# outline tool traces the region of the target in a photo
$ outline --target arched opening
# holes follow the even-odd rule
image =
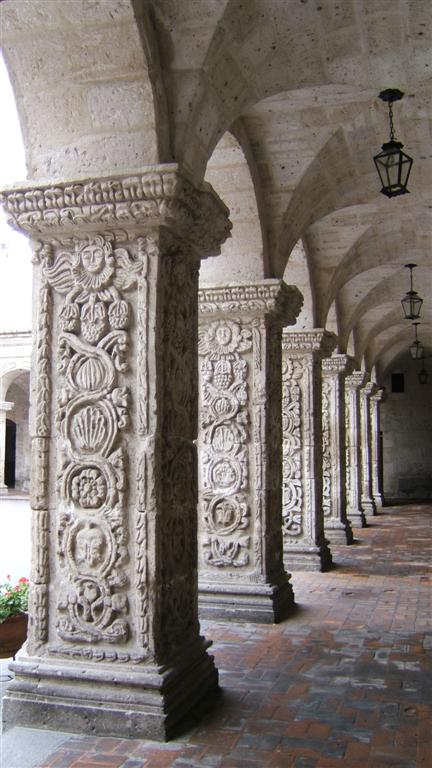
[[[15,488],[16,476],[16,439],[17,427],[15,422],[10,419],[6,419],[5,453],[5,472],[4,477],[6,486],[9,488]]]

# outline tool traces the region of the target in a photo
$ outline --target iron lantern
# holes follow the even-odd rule
[[[390,198],[396,196],[408,193],[407,185],[413,162],[413,160],[409,155],[402,151],[404,145],[395,139],[394,131],[392,103],[403,98],[403,93],[397,89],[387,89],[379,93],[379,97],[388,104],[389,112],[389,116],[390,134],[389,141],[382,145],[382,151],[373,158],[382,184],[381,192]]]
[[[414,320],[418,319],[420,317],[420,313],[423,301],[416,291],[413,290],[413,281],[412,270],[418,265],[411,263],[404,266],[410,270],[410,289],[401,301],[402,306],[404,313],[405,319]]]
[[[424,366],[424,361],[422,367],[422,368],[419,373],[418,376],[419,383],[422,385],[426,385],[428,381],[428,373]]]
[[[417,322],[413,324],[415,332],[415,339],[413,343],[409,346],[410,353],[413,360],[419,360],[423,358],[424,354],[424,347],[418,339],[417,334],[417,327],[420,323]]]

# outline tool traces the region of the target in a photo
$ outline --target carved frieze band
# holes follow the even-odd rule
[[[322,460],[323,490],[323,511],[325,519],[331,517],[332,511],[332,457],[331,434],[331,401],[332,383],[327,376],[324,376],[322,382],[322,443],[323,447]]]
[[[323,329],[315,329],[308,331],[292,331],[288,329],[284,329],[282,337],[282,349],[294,354],[296,353],[303,354],[306,352],[319,352],[323,357],[331,355],[337,343],[337,337],[332,333]]]
[[[202,556],[205,567],[236,569],[249,565],[251,556],[251,513],[248,495],[250,469],[249,465],[248,444],[250,437],[248,402],[249,398],[248,385],[249,363],[245,356],[252,351],[252,329],[240,320],[222,319],[207,323],[201,323],[199,333],[201,407],[200,411],[200,457],[202,490],[200,501],[201,538]]]
[[[288,358],[282,360],[282,420],[283,442],[283,483],[282,500],[283,532],[285,539],[293,541],[304,534],[303,522],[304,500],[303,481],[302,430],[303,402],[302,381],[304,373],[304,361],[300,359]]]
[[[60,230],[66,231],[87,226],[107,227],[165,223],[176,228],[177,233],[187,241],[195,244],[203,256],[219,253],[220,246],[229,234],[231,225],[228,219],[228,210],[210,188],[196,189],[185,176],[180,173],[177,165],[166,165],[148,169],[126,176],[52,183],[34,183],[30,189],[29,186],[16,188],[0,193],[0,201],[11,218],[11,224],[34,235],[43,234],[49,235]]]
[[[199,299],[200,311],[202,315],[218,313],[226,314],[239,313],[252,315],[257,314],[270,313],[280,319],[283,325],[294,324],[303,304],[303,297],[296,287],[286,285],[282,280],[266,280],[265,282],[219,286],[209,286],[199,289]]]
[[[119,247],[115,235],[105,233],[84,239],[74,238],[42,244],[36,255],[45,282],[51,287],[41,289],[38,336],[37,365],[41,372],[36,385],[36,435],[47,431],[45,413],[51,410],[48,361],[54,354],[58,362],[57,413],[58,476],[57,483],[59,589],[57,605],[57,634],[65,641],[95,643],[102,641],[113,643],[125,641],[129,635],[126,563],[128,558],[125,507],[127,453],[122,433],[129,425],[130,392],[122,379],[128,368],[128,331],[131,321],[131,307],[121,294],[135,286],[142,269],[142,261],[132,248]],[[48,556],[48,512],[35,512],[37,533],[33,555],[33,612],[38,640],[46,639],[47,608],[46,604]],[[59,296],[56,347],[52,336],[47,307],[52,303],[47,290],[53,290]],[[39,471],[47,464],[47,438],[38,436],[33,440]]]

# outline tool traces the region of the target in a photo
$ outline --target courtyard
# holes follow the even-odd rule
[[[257,768],[261,766],[291,768],[383,768],[388,765],[403,768],[429,768],[432,761],[432,672],[430,663],[432,647],[432,506],[428,503],[385,508],[365,529],[355,530],[355,545],[334,547],[335,567],[327,573],[297,572],[292,576],[298,609],[292,617],[278,625],[202,622],[202,632],[214,641],[212,649],[220,676],[221,694],[208,710],[197,712],[182,725],[176,738],[163,745],[152,741],[84,736],[14,727],[2,735],[2,768],[162,768],[172,766],[179,768]],[[19,542],[27,539],[20,518],[16,513],[16,556],[20,556]],[[25,502],[7,501],[18,510]]]

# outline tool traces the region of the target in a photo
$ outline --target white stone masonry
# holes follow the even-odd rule
[[[360,371],[356,371],[345,378],[345,412],[346,466],[346,484],[347,516],[353,527],[364,527],[366,523],[365,515],[361,505],[361,458],[360,435],[360,389],[365,383],[365,374]]]
[[[352,371],[355,362],[345,354],[334,354],[322,360],[322,406],[323,428],[323,506],[325,535],[331,544],[351,544],[353,540],[353,534],[346,512],[346,476],[344,380],[346,375]]]
[[[200,359],[199,500],[199,595],[200,616],[250,621],[277,622],[286,617],[294,602],[291,584],[284,569],[281,521],[281,332],[284,325],[294,322],[302,306],[301,292],[277,279],[257,283],[206,287],[199,291],[200,309],[199,350]]]
[[[332,558],[324,532],[324,524],[322,498],[322,387],[321,360],[331,354],[336,345],[336,335],[322,329],[307,331],[290,331],[284,328],[282,344],[282,413],[283,435],[283,517],[284,559],[286,569],[325,570],[331,566]]]
[[[227,210],[210,188],[198,190],[172,165],[147,168],[133,175],[45,184],[5,191],[1,196],[12,225],[30,234],[38,243],[34,257],[37,322],[33,347],[31,435],[32,447],[32,582],[28,652],[13,663],[14,679],[2,704],[5,723],[131,737],[165,739],[188,710],[217,687],[217,672],[199,630],[197,606],[197,466],[195,441],[197,433],[197,350],[199,257],[216,253],[229,231]]]

